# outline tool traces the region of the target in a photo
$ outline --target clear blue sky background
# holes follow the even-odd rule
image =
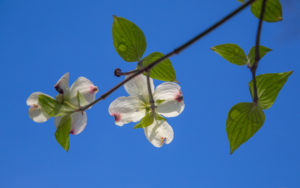
[[[248,68],[231,65],[209,49],[214,45],[226,43],[237,43],[248,52],[254,43],[257,20],[248,9],[181,54],[171,59],[182,87],[186,107],[182,115],[168,120],[174,129],[175,139],[171,144],[159,149],[152,146],[146,139],[142,130],[133,130],[133,123],[123,127],[116,126],[108,113],[108,105],[117,97],[127,95],[122,87],[105,100],[88,111],[88,125],[84,132],[77,136],[71,136],[70,150],[67,154],[55,141],[53,120],[42,124],[36,124],[27,116],[28,110],[25,101],[32,92],[40,91],[56,96],[53,86],[65,72],[70,72],[72,83],[78,76],[84,76],[92,80],[100,89],[101,94],[123,79],[112,76],[114,69],[119,67],[126,71],[134,68],[136,64],[123,62],[113,48],[111,30],[113,20],[112,15],[122,16],[136,23],[145,33],[148,44],[146,55],[155,51],[166,53],[206,28],[239,5],[236,0],[224,1],[175,0],[169,1],[154,0],[150,1],[132,0],[99,1],[95,0],[54,0],[50,1],[32,0],[0,0],[0,75],[1,83],[0,180],[0,188],[15,188],[28,187],[32,188],[101,187],[160,188],[178,187],[249,188],[300,188],[300,120],[299,109],[300,75],[299,54],[300,34],[299,15],[300,3],[295,0],[285,0],[283,6],[283,23],[263,24],[262,44],[274,50],[260,62],[258,73],[284,72],[294,70],[293,74],[285,85],[272,108],[266,111],[266,120],[264,125],[252,139],[237,150],[234,155],[230,155],[225,126],[228,110],[238,102],[247,102],[251,100],[248,89],[248,82],[251,78]]]

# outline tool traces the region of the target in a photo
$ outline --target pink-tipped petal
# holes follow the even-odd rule
[[[58,93],[62,94],[67,95],[69,88],[69,73],[65,73],[59,80],[55,85],[54,87],[57,91]]]
[[[81,101],[81,106],[88,104],[94,101],[95,99],[96,94],[98,91],[98,89],[91,81],[84,77],[79,77],[72,85],[70,91],[70,97],[73,104],[77,104],[77,93],[79,92],[85,99],[85,101]]]
[[[149,126],[144,128],[145,135],[146,137],[153,146],[157,147],[161,147],[165,144],[167,144],[171,143],[174,137],[174,133],[172,127],[164,120],[154,120],[153,124]]]
[[[175,97],[175,100],[180,103],[181,102],[183,102],[183,96],[181,90],[180,90]]]
[[[164,83],[159,85],[156,89],[154,93],[154,97],[155,101],[163,101],[159,103],[158,102],[156,111],[160,114],[166,117],[173,117],[177,116],[182,113],[183,109],[184,111],[185,104],[184,104],[182,92],[179,85],[175,83],[171,82],[166,82]]]
[[[142,101],[137,97],[133,96],[128,96],[130,97],[120,97],[115,100],[110,104],[109,109],[109,114],[115,118],[115,124],[121,126],[128,123],[132,122],[136,122],[142,119],[145,115],[145,107]]]
[[[44,112],[40,106],[38,101],[39,95],[43,95],[50,96],[40,92],[33,92],[28,98],[26,102],[29,107],[29,115],[32,120],[38,123],[41,123],[46,121],[50,118],[46,112]]]
[[[92,94],[92,95],[98,92],[98,88],[96,86],[92,85],[90,87],[90,94]]]
[[[121,114],[117,113],[112,114],[113,118],[114,116],[115,122],[119,122],[121,119]]]

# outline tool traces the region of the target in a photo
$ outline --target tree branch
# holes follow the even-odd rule
[[[133,78],[140,74],[150,70],[155,66],[166,59],[170,58],[170,57],[180,53],[180,52],[184,50],[196,42],[200,39],[219,27],[220,26],[229,20],[247,7],[252,4],[255,0],[249,0],[249,1],[245,3],[230,13],[219,21],[214,24],[193,38],[166,55],[146,66],[141,68],[136,72],[131,75],[116,85],[111,89],[105,93],[101,95],[101,96],[91,103],[85,106],[80,108],[75,111],[84,111],[100,101],[103,100],[116,90]]]
[[[256,105],[258,101],[257,87],[256,76],[256,72],[260,58],[259,48],[260,46],[260,39],[262,27],[263,20],[265,11],[266,3],[267,0],[263,0],[262,5],[259,21],[258,25],[256,38],[255,53],[255,61],[252,67],[251,68],[252,77],[253,83],[253,101]]]
[[[114,72],[114,75],[117,77],[129,75],[138,71],[137,69],[135,70],[134,70],[127,72],[121,72],[123,71],[119,68],[116,68]]]

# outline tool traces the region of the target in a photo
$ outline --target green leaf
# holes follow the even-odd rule
[[[244,51],[238,45],[234,44],[223,44],[210,48],[228,61],[234,64],[239,65],[243,65],[247,64],[247,57]]]
[[[140,128],[144,128],[152,124],[154,120],[154,118],[152,112],[148,112],[147,114],[146,112],[146,115],[139,123],[135,125],[134,129]]]
[[[151,78],[160,80],[165,81],[176,81],[176,76],[175,71],[170,60],[168,59],[166,59],[152,68],[150,72],[150,76]],[[164,56],[165,55],[159,52],[154,52],[152,53],[143,59],[141,64],[143,67],[148,65]]]
[[[71,119],[70,115],[67,115],[62,118],[56,131],[55,134],[56,139],[59,144],[68,152],[69,148],[69,136],[71,128]]]
[[[155,119],[158,120],[162,120],[166,121],[166,119],[165,118],[158,114],[157,113]]]
[[[232,154],[238,147],[244,143],[249,139],[261,128],[264,123],[265,117],[264,113],[260,107],[252,103],[239,103],[234,106],[233,106],[229,112],[226,123],[226,129],[228,138],[230,145],[230,153]]]
[[[288,71],[290,72],[278,73],[263,74],[256,77],[257,86],[258,100],[259,105],[264,109],[267,109],[271,107],[275,101],[277,96],[289,77],[293,72],[294,71]],[[252,99],[253,97],[253,81],[252,81],[250,82],[249,83],[249,88],[251,93]]]
[[[255,45],[254,48],[253,46],[249,52],[248,56],[248,60],[250,65],[253,65],[255,61],[255,47],[256,49]],[[265,56],[268,52],[272,51],[272,50],[264,46],[259,46],[259,51],[260,59]]]
[[[136,25],[130,21],[124,18],[120,17],[114,16],[114,20],[112,29],[113,43],[115,48],[118,53],[125,61],[130,62],[135,62],[140,60],[144,53],[146,48],[146,40],[144,34],[140,28]]]
[[[277,22],[282,20],[282,8],[281,4],[279,0],[267,0],[266,5],[265,12],[263,20],[267,22]],[[251,6],[251,12],[258,18],[260,18],[260,14],[263,0],[256,0]]]
[[[38,102],[39,100],[39,104],[44,111],[51,117],[63,116],[69,114],[73,112],[75,108],[70,104],[66,101],[62,103],[61,103],[54,99],[48,96],[44,95],[39,95]]]
[[[239,2],[244,3],[246,1],[244,0],[238,0]]]

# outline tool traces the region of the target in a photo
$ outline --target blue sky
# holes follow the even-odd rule
[[[299,85],[300,79],[299,50],[300,35],[299,14],[300,3],[295,0],[285,0],[283,6],[283,22],[263,25],[262,44],[274,50],[260,61],[258,73],[266,73],[294,71],[279,95],[273,107],[265,112],[266,120],[264,125],[255,136],[237,150],[234,154],[230,155],[226,132],[226,123],[227,113],[235,103],[251,101],[248,86],[251,76],[248,69],[230,64],[208,48],[225,43],[237,43],[247,52],[254,44],[257,20],[248,9],[181,54],[171,59],[182,87],[186,107],[182,115],[168,120],[175,132],[175,138],[172,143],[159,149],[152,146],[146,139],[142,130],[133,130],[133,123],[121,128],[115,125],[107,110],[110,103],[119,96],[127,96],[123,87],[88,111],[88,124],[83,133],[77,136],[71,136],[70,150],[67,154],[56,142],[54,137],[55,127],[52,120],[42,124],[36,124],[28,116],[28,108],[25,102],[28,96],[35,91],[41,91],[56,96],[53,86],[65,72],[70,72],[71,82],[80,76],[85,76],[94,82],[99,88],[101,93],[109,89],[123,79],[112,76],[114,69],[118,67],[124,70],[132,70],[136,63],[125,63],[114,50],[111,31],[113,19],[112,15],[124,17],[136,23],[145,33],[148,45],[145,55],[155,51],[166,53],[206,28],[239,5],[236,0],[226,1],[220,0],[212,1],[185,0],[161,1],[116,0],[110,1],[54,0],[50,1],[30,0],[0,0],[0,57],[2,88],[0,92],[2,128],[0,134],[0,188],[13,188],[26,187],[35,188],[62,187],[128,187],[133,188],[200,187],[253,188],[251,187],[293,188],[300,187],[300,153],[299,149],[300,115]]]

